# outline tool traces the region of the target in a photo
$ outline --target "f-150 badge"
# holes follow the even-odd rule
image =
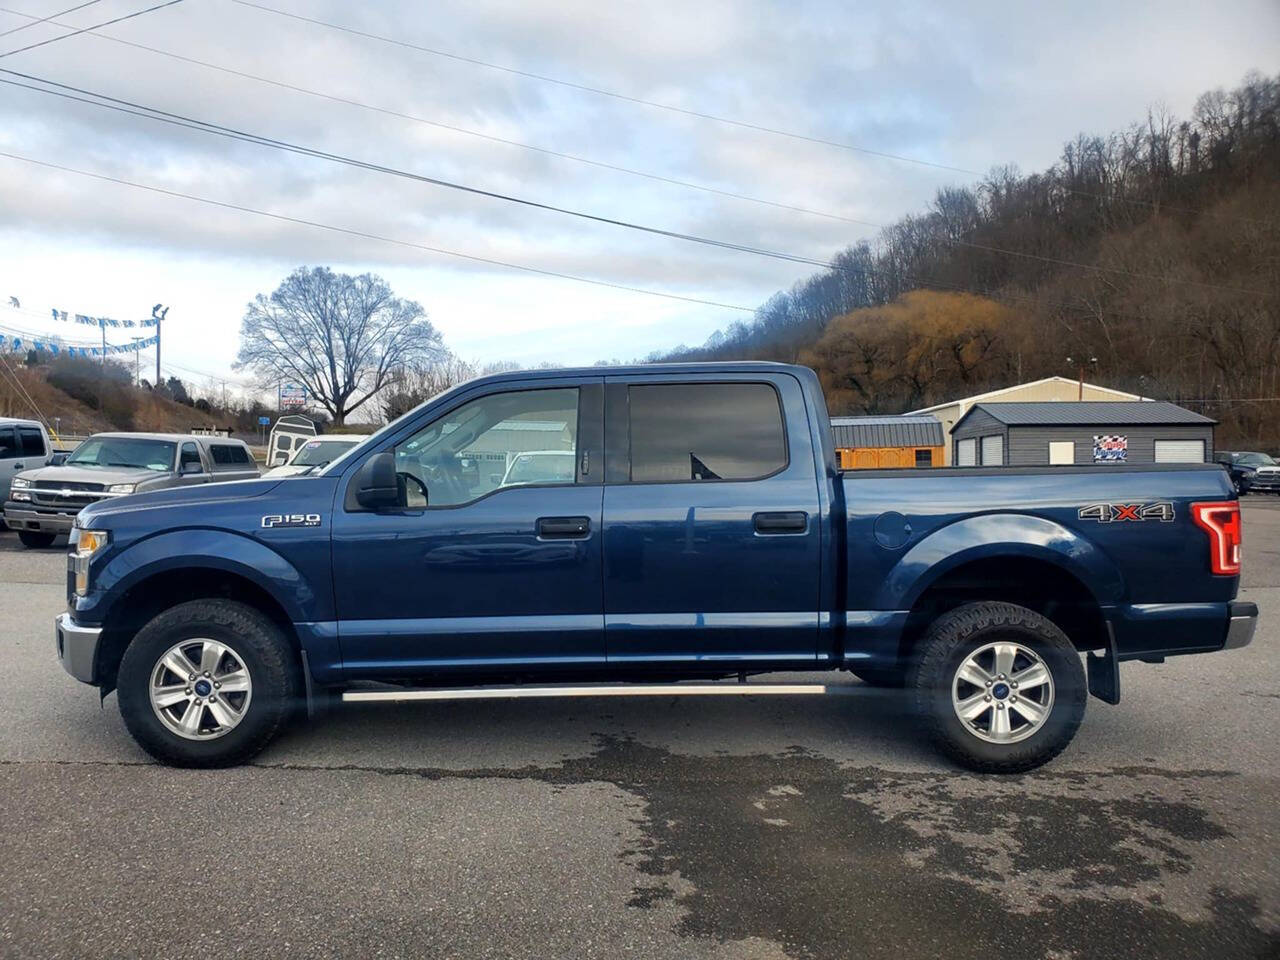
[[[320,525],[321,521],[320,515],[315,513],[304,514],[267,515],[261,518],[261,527],[269,528],[315,527]]]
[[[1078,517],[1082,520],[1094,520],[1102,523],[1117,522],[1138,522],[1150,520],[1157,520],[1163,522],[1172,522],[1175,518],[1174,505],[1167,501],[1148,503],[1097,503],[1079,508]]]

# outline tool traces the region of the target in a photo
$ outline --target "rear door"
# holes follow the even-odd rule
[[[692,662],[779,665],[787,662],[810,663],[817,657],[821,525],[814,451],[800,382],[784,373],[753,376],[682,376],[678,382],[656,375],[609,379],[606,388],[606,482],[604,502],[605,565],[604,588],[606,648],[610,664]]]

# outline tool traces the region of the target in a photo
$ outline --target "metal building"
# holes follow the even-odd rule
[[[945,449],[944,463],[951,464],[951,432],[963,416],[977,403],[993,402],[1143,401],[1149,398],[1092,383],[1055,375],[1039,380],[1017,384],[907,412],[907,416],[927,415],[936,417],[943,424]]]
[[[977,403],[957,421],[951,432],[952,463],[957,466],[1017,466],[1125,463],[1206,462],[1212,457],[1214,420],[1167,402],[1140,401],[1124,402],[1045,402]]]
[[[898,467],[935,467],[943,465],[945,458],[945,442],[941,423],[933,416],[882,416],[878,417],[835,417],[830,421],[840,469],[868,469]]]

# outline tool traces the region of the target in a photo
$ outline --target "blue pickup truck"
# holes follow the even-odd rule
[[[1250,642],[1257,606],[1237,600],[1241,536],[1239,505],[1227,474],[1217,465],[838,471],[825,402],[814,372],[785,364],[735,363],[520,372],[479,378],[442,393],[311,475],[145,493],[91,505],[79,514],[69,550],[68,610],[56,620],[57,655],[71,676],[117,695],[126,726],[145,750],[168,764],[207,767],[241,763],[263,749],[288,719],[333,701],[589,695],[837,692],[857,685],[752,683],[747,676],[780,671],[849,671],[871,685],[901,687],[929,736],[954,760],[980,771],[1022,772],[1064,750],[1082,720],[1088,694],[1118,702],[1119,662],[1218,651]]]

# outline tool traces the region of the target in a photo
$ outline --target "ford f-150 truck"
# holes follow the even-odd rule
[[[1216,464],[839,471],[819,380],[802,366],[736,363],[506,373],[474,380],[434,397],[313,475],[167,490],[92,503],[79,513],[69,550],[68,610],[56,619],[57,655],[73,677],[117,695],[127,728],[153,757],[180,766],[216,766],[240,763],[263,749],[289,717],[330,701],[667,693],[808,693],[856,689],[856,685],[749,683],[746,676],[781,671],[851,671],[869,684],[901,687],[929,735],[953,759],[983,772],[1023,771],[1045,762],[1067,746],[1082,719],[1088,694],[1119,700],[1119,662],[1224,650],[1250,642],[1258,608],[1237,600],[1241,539],[1239,505],[1226,472]],[[572,454],[572,470],[522,474],[509,467],[524,452]]]

